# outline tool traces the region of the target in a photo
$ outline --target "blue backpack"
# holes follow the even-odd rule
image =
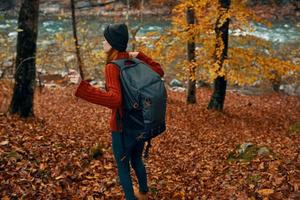
[[[147,64],[136,58],[132,59],[124,59],[116,60],[111,62],[119,67],[122,90],[124,111],[124,116],[122,120],[122,127],[128,130],[133,130],[135,133],[137,129],[139,133],[134,136],[137,142],[148,142],[145,152],[145,157],[147,157],[151,143],[150,144],[151,139],[163,133],[166,129],[166,125],[165,121],[167,100],[167,94],[164,82],[159,75],[153,70]]]

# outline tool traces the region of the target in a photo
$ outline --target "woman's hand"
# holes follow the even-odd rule
[[[82,80],[80,75],[76,70],[70,69],[68,75],[68,77],[70,81],[70,83],[72,83],[76,85],[78,85],[81,81]]]
[[[140,52],[129,52],[129,57],[132,58],[136,58],[139,53]]]

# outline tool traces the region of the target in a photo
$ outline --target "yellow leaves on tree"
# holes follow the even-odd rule
[[[177,69],[180,73],[175,74],[182,79],[193,78],[205,80],[211,82],[218,76],[225,76],[226,79],[233,83],[242,85],[251,84],[258,80],[266,79],[270,80],[287,75],[296,74],[300,72],[300,67],[287,60],[282,60],[275,55],[271,42],[250,35],[230,36],[229,41],[228,56],[224,63],[217,63],[220,59],[224,45],[220,37],[217,40],[215,31],[216,23],[219,28],[225,23],[227,19],[230,19],[230,29],[244,32],[253,31],[252,28],[253,23],[261,23],[271,28],[271,23],[258,17],[253,11],[246,6],[246,1],[231,0],[231,5],[228,11],[220,8],[219,1],[215,0],[210,1],[208,0],[198,1],[192,0],[182,1],[173,8],[172,27],[163,34],[159,33],[151,33],[150,37],[155,39],[147,42],[149,46],[156,47],[147,51],[146,45],[140,45],[139,50],[145,51],[155,57],[165,66],[171,66],[171,76],[172,70]],[[196,45],[196,61],[192,63],[187,62],[187,42],[195,37]],[[196,24],[188,24],[186,20],[186,11],[189,7],[193,7],[195,11]],[[197,72],[196,77],[189,77],[189,71],[191,66],[195,67]]]

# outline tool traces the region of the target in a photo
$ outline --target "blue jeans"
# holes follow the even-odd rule
[[[112,147],[114,156],[117,164],[119,179],[125,194],[126,200],[136,200],[134,194],[131,176],[130,171],[130,166],[129,162],[131,162],[131,165],[134,170],[138,180],[139,188],[140,192],[144,193],[148,192],[147,175],[145,167],[142,159],[142,155],[144,147],[144,142],[140,143],[135,142],[134,133],[129,135],[125,130],[125,134],[120,132],[112,132]],[[126,151],[126,157],[124,157]]]

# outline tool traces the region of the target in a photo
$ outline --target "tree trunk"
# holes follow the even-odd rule
[[[140,23],[143,24],[144,19],[143,19],[144,5],[144,0],[141,0],[140,5]]]
[[[24,0],[21,6],[20,13],[19,11],[18,29],[20,29],[17,40],[17,53],[16,64],[15,81],[13,97],[11,103],[9,110],[10,114],[17,114],[23,117],[27,117],[34,116],[33,107],[34,94],[36,73],[36,68],[35,64],[36,58],[36,45],[38,30],[38,22],[39,4],[39,0]]]
[[[215,62],[219,64],[219,70],[221,70],[223,64],[225,59],[227,58],[228,44],[228,42],[229,19],[228,19],[223,23],[221,27],[218,27],[220,20],[229,8],[230,4],[230,0],[219,0],[220,5],[222,10],[224,9],[226,11],[220,11],[220,16],[219,16],[215,27],[216,39],[216,46],[215,53],[214,58],[215,56]],[[211,97],[211,99],[208,106],[208,109],[214,109],[219,111],[223,110],[226,92],[227,82],[224,76],[218,76],[214,81],[214,91]],[[221,50],[221,53],[217,53],[220,52]]]
[[[192,104],[196,103],[196,92],[195,67],[195,66],[191,63],[195,61],[195,39],[193,36],[193,38],[189,40],[187,46],[188,60],[191,64],[189,67],[189,76],[188,83],[187,98],[187,102],[188,104]],[[194,9],[190,7],[187,11],[187,21],[189,25],[195,24],[195,18]]]
[[[80,50],[80,46],[78,41],[76,21],[75,5],[74,0],[71,0],[71,5],[72,17],[72,21],[73,35],[74,41],[76,52],[77,59],[78,65],[79,70],[81,78],[84,79],[83,68],[83,63],[81,59]]]

